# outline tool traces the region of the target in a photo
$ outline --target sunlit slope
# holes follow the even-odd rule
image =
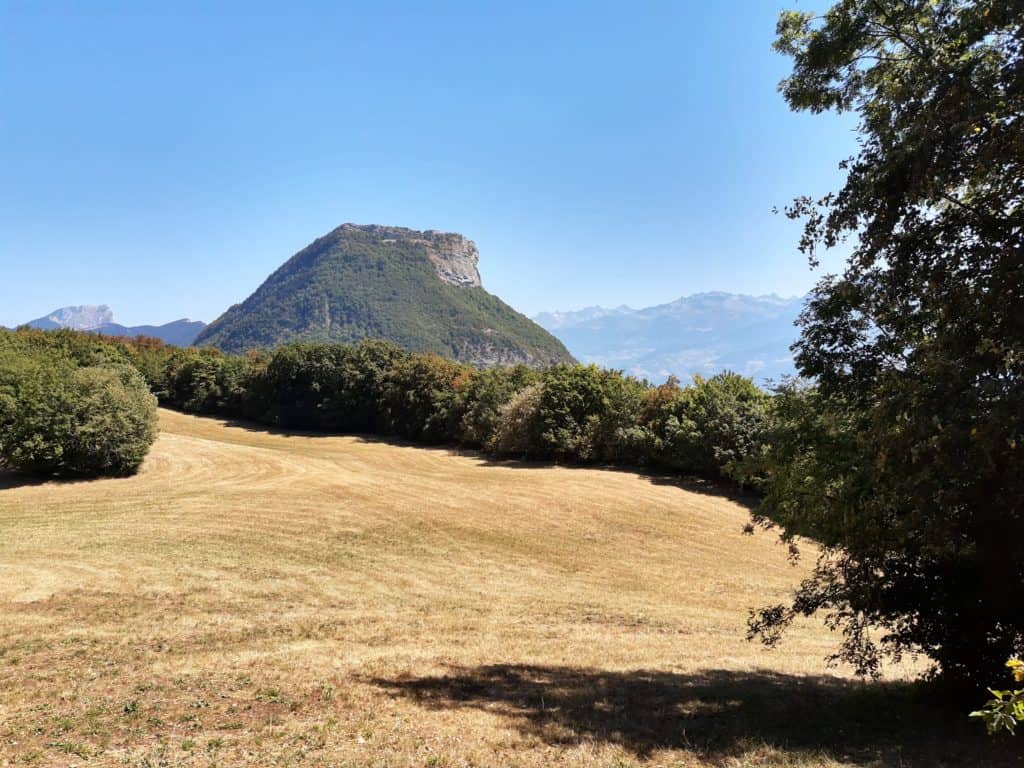
[[[747,510],[724,497],[629,472],[488,463],[475,456],[345,437],[283,435],[162,411],[161,435],[138,477],[76,483],[25,485],[0,477],[0,757],[41,759],[41,764],[174,765],[386,764],[390,765],[627,764],[663,749],[685,764],[709,759],[707,749],[679,740],[683,703],[666,710],[640,697],[620,713],[627,723],[549,722],[525,714],[539,694],[557,702],[571,684],[589,690],[644,670],[691,680],[769,669],[786,676],[820,673],[834,639],[817,625],[800,625],[782,650],[770,653],[744,640],[747,609],[777,599],[803,575],[771,535],[744,536]],[[443,676],[481,675],[477,690],[508,699],[445,707],[446,695],[404,686]],[[637,734],[628,725],[653,716],[661,719]],[[571,713],[575,698],[552,712]]]

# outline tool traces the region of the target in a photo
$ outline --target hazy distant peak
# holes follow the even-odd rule
[[[38,328],[46,329],[69,328],[77,330],[93,330],[105,324],[114,323],[114,315],[109,305],[80,305],[59,308],[45,316],[29,322],[28,325]]]
[[[598,306],[586,307],[580,310],[560,311],[540,313],[532,319],[538,324],[550,330],[557,328],[570,327],[582,323],[592,322],[607,317],[631,314],[637,311],[625,305],[614,308],[606,308]]]
[[[627,315],[642,317],[649,317],[661,314],[685,312],[703,313],[710,312],[750,312],[757,313],[778,308],[790,309],[802,303],[803,297],[784,298],[777,294],[755,295],[739,294],[722,291],[707,291],[684,296],[667,303],[639,309],[634,309],[624,304],[614,308],[591,306],[578,310],[542,312],[534,317],[537,322],[546,327],[569,327],[607,317]]]
[[[112,310],[106,305],[81,305],[61,308],[45,316],[28,322],[28,326],[45,330],[54,330],[62,328],[93,332],[104,335],[133,337],[141,335],[161,339],[166,343],[178,346],[189,346],[205,327],[205,323],[184,318],[161,325],[124,326],[115,322]]]

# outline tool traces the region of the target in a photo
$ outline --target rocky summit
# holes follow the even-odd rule
[[[483,287],[478,270],[479,254],[476,243],[460,234],[429,230],[421,232],[405,228],[374,225],[343,224],[339,229],[347,232],[358,231],[372,234],[381,238],[381,243],[393,243],[401,241],[422,246],[427,257],[434,266],[440,279],[452,285]]]
[[[541,366],[573,360],[564,346],[547,331],[484,289],[478,269],[479,253],[475,243],[461,234],[399,227],[349,224],[341,225],[292,256],[244,301],[231,307],[200,334],[195,344],[235,352],[271,347],[293,341],[356,342],[363,339],[386,339],[414,351],[433,352],[479,366],[523,364]]]

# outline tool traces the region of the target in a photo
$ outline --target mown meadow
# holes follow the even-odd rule
[[[184,766],[655,766],[1015,765],[960,708],[936,706],[928,687],[908,682],[920,666],[895,666],[881,682],[858,681],[848,667],[828,668],[823,662],[836,637],[814,620],[799,621],[783,645],[773,651],[745,639],[747,610],[784,595],[809,572],[770,536],[743,534],[750,513],[744,497],[672,475],[492,459],[478,453],[403,444],[376,438],[285,431],[162,409],[159,436],[140,471],[131,477],[54,481],[0,474],[0,761],[13,765]]]

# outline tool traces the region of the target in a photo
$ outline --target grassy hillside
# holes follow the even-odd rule
[[[519,362],[541,365],[572,360],[563,345],[549,333],[481,287],[449,284],[440,278],[418,233],[396,228],[362,228],[347,224],[316,240],[275,271],[254,294],[210,324],[195,341],[200,346],[215,346],[227,352],[243,352],[254,347],[270,347],[293,340],[354,342],[366,338],[387,339],[413,351],[433,352],[465,362],[480,364],[503,364]]]
[[[163,410],[160,437],[138,477],[39,485],[0,476],[0,764],[131,766],[668,766],[999,765],[998,754],[960,711],[947,717],[922,709],[913,689],[897,682],[867,686],[825,674],[821,660],[835,642],[817,623],[805,623],[774,653],[743,640],[747,608],[784,595],[807,570],[787,565],[785,549],[766,536],[743,536],[746,508],[708,490],[626,472],[490,463],[476,457],[352,438],[278,434]]]

